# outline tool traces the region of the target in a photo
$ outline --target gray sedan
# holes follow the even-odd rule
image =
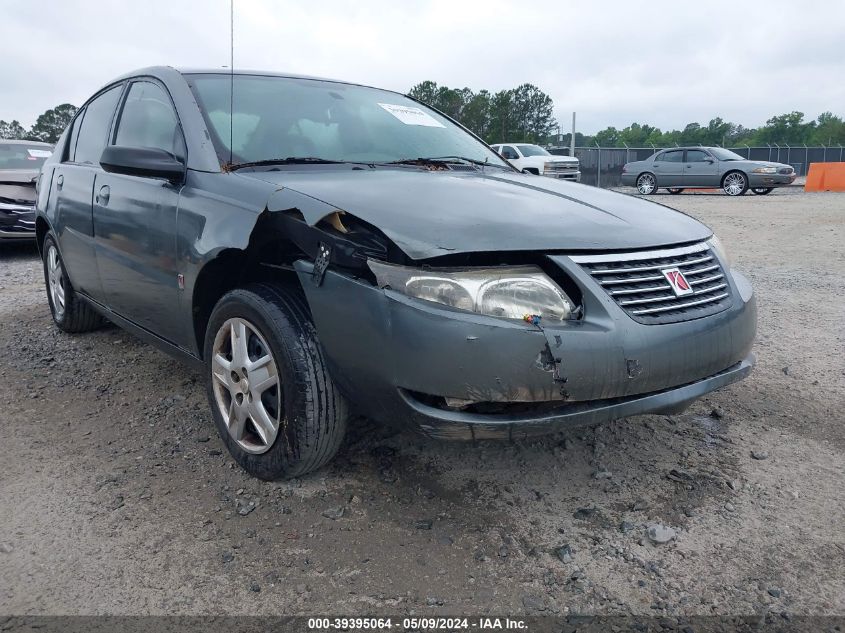
[[[697,147],[675,148],[660,151],[645,160],[629,163],[624,166],[621,179],[623,185],[636,187],[640,194],[655,194],[659,188],[666,188],[673,194],[680,194],[684,189],[705,188],[720,188],[730,196],[744,195],[750,188],[754,194],[763,195],[770,193],[775,187],[790,185],[797,176],[792,166],[780,163],[749,160],[729,150],[717,147]]]

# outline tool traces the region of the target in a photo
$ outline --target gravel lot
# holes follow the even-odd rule
[[[797,614],[845,614],[845,331],[845,194],[809,194],[791,190],[733,199],[711,193],[653,198],[686,211],[712,226],[756,286],[760,307],[757,368],[749,379],[703,399],[684,415],[638,417],[524,443],[445,444],[358,421],[336,462],[315,475],[291,482],[262,483],[236,469],[214,432],[199,375],[114,327],[78,337],[58,334],[48,314],[39,261],[33,249],[0,245],[0,402],[5,402],[0,425],[0,614],[375,614],[544,613],[705,615],[786,612]],[[671,528],[675,540],[654,545],[647,532],[652,523]]]

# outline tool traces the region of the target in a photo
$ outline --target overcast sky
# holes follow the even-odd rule
[[[609,125],[621,128],[637,120],[670,129],[717,116],[754,128],[774,114],[800,109],[811,119],[826,110],[845,116],[845,2],[782,1],[588,1],[431,1],[235,0],[235,68],[269,69],[349,80],[405,92],[424,78],[453,87],[498,90],[530,81],[552,96],[563,132],[570,130],[571,111],[578,111],[578,131],[593,133]],[[108,80],[131,69],[160,64],[186,67],[220,67],[229,64],[229,0],[0,0],[0,120],[18,119],[27,128],[42,111],[66,101],[78,105]]]

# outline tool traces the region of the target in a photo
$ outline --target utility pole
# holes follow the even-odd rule
[[[575,153],[575,138],[576,118],[576,114],[574,111],[572,114],[572,123],[570,145],[570,156],[574,157]]]

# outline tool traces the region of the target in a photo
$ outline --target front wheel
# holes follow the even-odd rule
[[[685,190],[682,188],[669,188],[668,190],[671,194],[676,195],[681,193]]]
[[[346,402],[335,386],[328,372],[305,299],[300,289],[292,285],[262,283],[230,291],[216,305],[208,324],[204,347],[205,353],[208,397],[217,429],[232,456],[251,475],[267,480],[299,476],[320,468],[336,454],[344,435],[348,416]]]
[[[636,186],[639,193],[645,195],[653,194],[657,192],[657,184],[655,176],[651,173],[647,172],[639,175],[636,181]]]
[[[754,194],[759,195],[766,195],[773,191],[773,188],[754,188],[752,189],[751,189]]]
[[[737,196],[745,194],[748,189],[748,182],[746,177],[742,172],[734,171],[728,173],[724,178],[722,187],[725,193],[730,196]]]

